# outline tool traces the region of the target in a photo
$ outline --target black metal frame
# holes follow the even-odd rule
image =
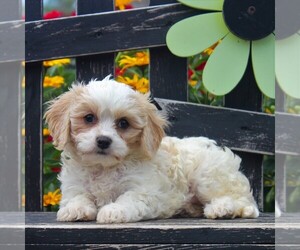
[[[172,55],[165,45],[166,32],[176,22],[192,15],[204,13],[181,5],[174,0],[151,1],[151,7],[122,12],[101,12],[113,10],[113,0],[78,0],[78,12],[79,16],[54,20],[42,20],[42,1],[26,0],[26,167],[26,211],[42,211],[42,85],[42,60],[71,56],[77,58],[77,79],[87,81],[93,77],[101,78],[113,72],[114,53],[125,49],[150,48],[151,64],[150,70],[151,90],[156,97],[170,100],[161,100],[171,112],[170,119],[173,124],[169,134],[179,136],[207,136],[222,144],[233,148],[243,159],[243,170],[250,180],[254,190],[254,194],[261,210],[263,208],[262,191],[262,154],[274,154],[274,116],[260,113],[262,96],[256,85],[250,63],[243,78],[236,89],[225,97],[225,104],[227,108],[216,108],[185,103],[187,99],[187,60]],[[181,111],[172,113],[175,108]],[[70,46],[60,46],[64,44],[70,44]],[[92,15],[88,13],[97,13]]]

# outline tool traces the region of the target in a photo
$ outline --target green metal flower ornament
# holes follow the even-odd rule
[[[279,85],[284,92],[288,95],[294,98],[300,99],[300,22],[299,18],[300,8],[299,1],[281,0],[276,3],[276,32],[275,55],[275,69],[276,79]]]
[[[284,92],[291,97],[300,99],[300,72],[299,74],[300,68],[300,52],[299,54],[300,48],[300,29],[298,34],[297,32],[293,35],[284,39],[276,41],[276,58],[275,62],[276,78],[279,85]]]
[[[228,93],[238,84],[245,72],[248,62],[250,53],[251,53],[252,65],[256,81],[258,86],[263,93],[271,98],[275,98],[275,82],[274,63],[275,37],[273,33],[275,24],[274,0],[177,0],[183,4],[193,8],[217,11],[199,15],[185,19],[173,25],[167,33],[166,42],[168,47],[173,54],[182,57],[188,57],[199,53],[221,40],[221,42],[215,49],[213,53],[208,60],[203,72],[203,82],[206,88],[215,95],[223,95]]]

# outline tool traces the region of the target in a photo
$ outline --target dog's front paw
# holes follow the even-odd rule
[[[60,221],[89,221],[94,220],[96,219],[97,211],[96,207],[90,206],[84,206],[76,204],[71,204],[64,207],[60,208],[57,214],[57,220]]]
[[[112,204],[109,204],[100,209],[97,216],[97,222],[100,223],[104,224],[113,223],[122,223],[127,222],[129,221],[127,216],[126,215],[126,208],[125,208],[121,205],[114,203],[110,203]]]

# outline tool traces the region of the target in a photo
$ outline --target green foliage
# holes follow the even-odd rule
[[[266,113],[273,114],[275,113],[275,99],[270,98],[264,95],[263,98],[262,110]]]
[[[300,114],[300,99],[296,99],[286,95],[285,104],[285,110],[287,110],[287,112],[295,114]]]
[[[69,14],[73,11],[75,10],[75,6],[76,0],[44,0],[44,13],[46,13],[53,10],[58,10],[68,15]]]
[[[60,156],[61,152],[55,149],[52,143],[52,139],[50,135],[46,132],[44,135],[44,139],[43,150],[44,154],[43,163],[43,171],[44,175],[43,180],[44,190],[44,194],[47,194],[49,192],[53,192],[59,188],[60,184],[57,178],[57,174],[59,173],[61,168],[60,163]],[[45,76],[50,77],[54,77],[58,76],[63,77],[64,83],[59,87],[55,86],[51,87],[43,87],[43,98],[44,106],[43,104],[44,112],[47,108],[47,102],[57,97],[61,94],[68,90],[68,89],[75,80],[75,64],[74,60],[71,60],[71,63],[67,65],[58,64],[45,69]],[[51,205],[44,207],[44,211],[57,211],[59,205]],[[47,127],[44,122],[44,132]]]
[[[263,165],[264,191],[264,212],[274,212],[275,208],[275,160],[274,156],[265,156],[263,161]]]

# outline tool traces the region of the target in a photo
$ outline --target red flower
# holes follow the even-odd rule
[[[125,70],[118,68],[116,68],[115,71],[115,75],[116,77],[120,75],[123,75],[125,72]]]
[[[52,136],[49,135],[46,140],[48,142],[52,142],[53,140]]]
[[[57,173],[61,172],[61,167],[53,167],[51,168],[52,172]]]
[[[193,71],[190,69],[188,69],[188,79],[192,79],[191,78],[193,74]]]
[[[70,15],[71,16],[76,16],[76,12],[74,11],[72,11]]]
[[[206,61],[203,62],[197,67],[196,68],[197,71],[203,71],[204,68],[206,64]]]
[[[133,9],[133,6],[129,4],[127,5],[125,5],[125,9]]]
[[[43,18],[46,19],[53,19],[61,17],[64,15],[63,13],[57,10],[53,10],[49,12],[45,14],[44,14]]]

